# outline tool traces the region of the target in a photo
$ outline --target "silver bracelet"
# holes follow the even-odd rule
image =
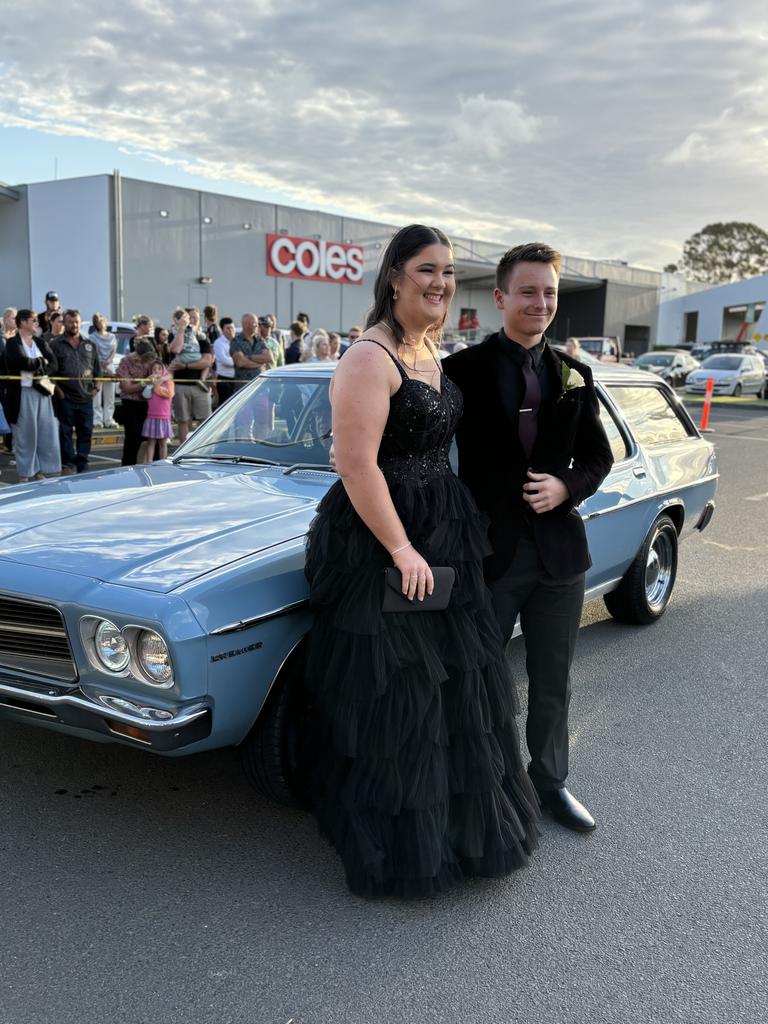
[[[390,552],[390,555],[393,556],[412,545],[410,541],[405,544]]]

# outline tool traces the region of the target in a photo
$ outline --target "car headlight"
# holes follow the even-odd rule
[[[128,643],[119,628],[113,623],[108,620],[101,620],[96,628],[94,636],[94,649],[98,659],[104,667],[113,672],[122,672],[129,666],[130,654]]]
[[[136,652],[138,663],[149,681],[157,685],[167,685],[172,677],[172,665],[167,645],[159,634],[150,630],[142,630],[138,635],[136,642]]]

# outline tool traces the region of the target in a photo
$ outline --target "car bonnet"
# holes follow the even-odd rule
[[[265,549],[304,535],[327,484],[303,481],[298,475],[284,477],[279,470],[263,469],[243,470],[232,466],[181,468],[168,462],[14,488],[0,497],[0,579],[9,575],[11,563],[56,570],[136,588],[166,593],[200,576]],[[336,478],[328,473],[330,485]]]

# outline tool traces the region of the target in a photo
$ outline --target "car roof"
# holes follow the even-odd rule
[[[622,364],[600,363],[589,363],[589,367],[595,381],[615,383],[621,380],[640,383],[644,385],[659,383],[646,372]],[[321,379],[330,378],[339,362],[334,363],[294,363],[271,369],[264,373],[270,377],[289,376],[300,374]]]

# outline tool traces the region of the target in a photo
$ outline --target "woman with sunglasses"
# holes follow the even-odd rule
[[[8,420],[12,426],[17,475],[20,482],[44,479],[61,471],[58,425],[53,413],[52,398],[52,385],[47,380],[47,374],[55,374],[57,367],[56,359],[48,343],[41,338],[37,315],[30,309],[20,309],[15,318],[17,333],[7,341],[5,359],[8,376],[20,379],[7,381],[5,409]]]

